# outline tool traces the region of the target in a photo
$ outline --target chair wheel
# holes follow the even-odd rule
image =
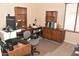
[[[38,51],[33,51],[36,53],[40,54],[40,52]]]

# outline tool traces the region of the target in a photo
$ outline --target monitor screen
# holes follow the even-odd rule
[[[6,28],[8,26],[14,30],[16,30],[16,20],[15,16],[6,16]]]

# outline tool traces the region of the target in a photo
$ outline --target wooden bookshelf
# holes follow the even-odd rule
[[[27,27],[27,8],[23,7],[15,7],[15,13],[16,19],[17,27],[21,29],[26,29]]]

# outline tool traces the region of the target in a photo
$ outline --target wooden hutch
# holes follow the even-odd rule
[[[28,28],[27,27],[27,8],[23,7],[15,7],[15,14],[16,18],[17,28],[24,29]]]
[[[52,21],[57,22],[57,18],[58,12],[56,11],[46,11],[46,23],[44,28],[43,29],[43,37],[47,39],[52,40],[59,42],[63,42],[64,40],[65,31],[63,30],[59,31],[56,27],[55,29],[48,27],[48,23],[51,23]]]

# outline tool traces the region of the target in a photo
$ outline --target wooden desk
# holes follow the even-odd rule
[[[31,45],[29,44],[25,44],[27,45],[20,43],[18,43],[18,44],[14,46],[14,50],[10,51],[6,50],[8,51],[8,55],[11,56],[22,56],[31,54]]]
[[[31,31],[32,33],[32,28],[29,28],[25,29],[21,29],[21,32],[17,33],[17,35],[19,38],[23,38],[23,33],[26,31]]]
[[[26,31],[30,31],[32,35],[33,33],[33,31],[37,31],[41,33],[39,33],[41,37],[42,35],[42,27],[38,27],[36,28],[31,28],[21,29],[23,30],[19,33],[18,34],[18,35],[21,39],[23,37],[23,33]],[[41,31],[38,30],[41,29]]]

